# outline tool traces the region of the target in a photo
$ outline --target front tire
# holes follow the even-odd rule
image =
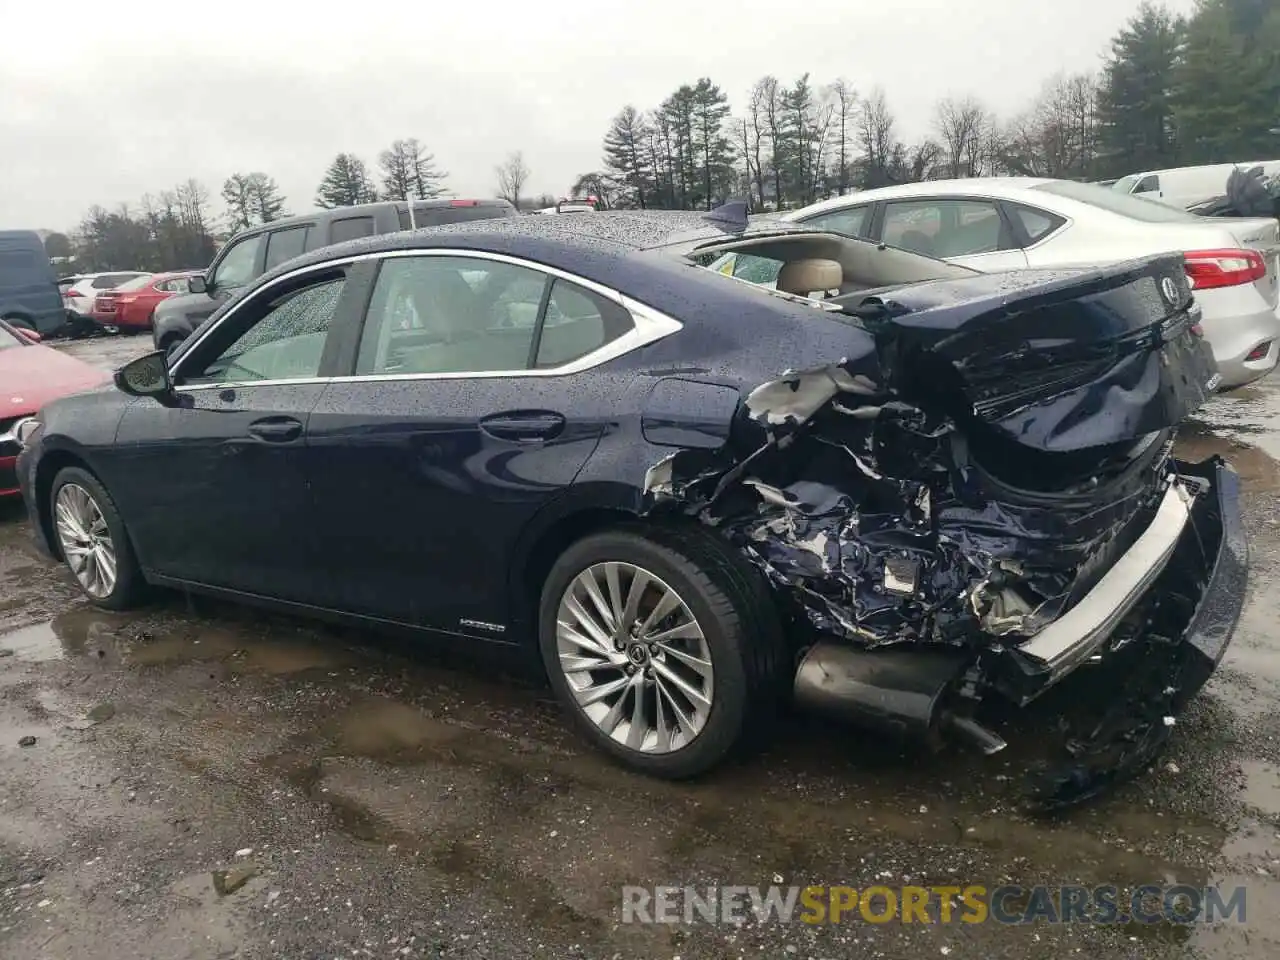
[[[57,542],[65,562],[82,590],[97,605],[109,610],[122,610],[136,605],[145,591],[145,583],[123,523],[112,499],[96,477],[81,467],[65,467],[55,476],[50,493],[50,512]]]
[[[542,591],[539,618],[539,645],[551,685],[578,728],[592,743],[633,769],[669,779],[682,779],[705,773],[747,742],[778,703],[784,659],[779,620],[765,580],[726,544],[703,530],[694,529],[641,535],[620,530],[591,535],[569,547],[553,566]]]

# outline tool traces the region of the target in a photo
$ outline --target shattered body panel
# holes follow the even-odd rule
[[[864,356],[782,377],[758,387],[746,397],[737,436],[755,439],[722,447],[712,459],[700,447],[674,454],[652,472],[648,484],[656,507],[681,509],[718,528],[795,601],[814,630],[866,646],[922,641],[990,646],[994,638],[1029,638],[1071,606],[1134,537],[1170,479],[1171,428],[1202,401],[1213,367],[1190,323],[1185,279],[1172,303],[1157,293],[1158,282],[1181,271],[1174,259],[1123,266],[1086,275],[987,277],[911,287],[858,308],[877,340],[877,365]],[[1072,315],[1078,316],[1080,341],[1070,339]]]

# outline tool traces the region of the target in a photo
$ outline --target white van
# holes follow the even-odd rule
[[[1266,177],[1280,175],[1280,160],[1272,160],[1184,167],[1142,172],[1121,178],[1111,185],[1111,189],[1184,209],[1202,201],[1225,195],[1228,177],[1236,167],[1246,171],[1258,166],[1263,167]]]

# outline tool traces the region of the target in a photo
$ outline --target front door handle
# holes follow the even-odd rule
[[[303,423],[291,417],[280,416],[260,419],[249,424],[248,433],[259,440],[271,443],[286,443],[296,440],[303,434]]]
[[[535,442],[549,440],[560,434],[565,429],[566,419],[562,414],[546,411],[511,411],[483,418],[479,425],[483,432],[495,438],[518,442]]]

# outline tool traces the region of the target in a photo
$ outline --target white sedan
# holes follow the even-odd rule
[[[1092,265],[1175,251],[1184,253],[1186,269],[1203,312],[1203,329],[1217,362],[1221,388],[1238,387],[1268,374],[1280,359],[1280,223],[1271,218],[1206,218],[1091,184],[1039,178],[982,178],[905,184],[838,197],[783,214],[781,219],[868,238],[991,273],[1012,269]],[[716,268],[739,275],[750,273],[748,263],[716,263]]]

